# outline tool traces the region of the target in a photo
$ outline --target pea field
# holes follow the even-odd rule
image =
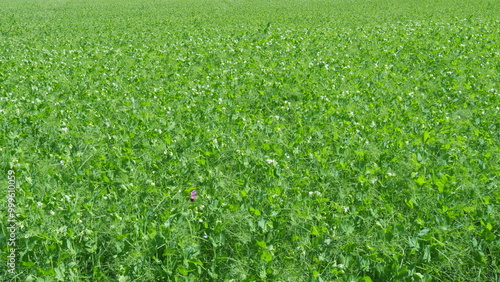
[[[31,0],[0,0],[0,237],[0,281],[496,281],[500,279],[500,0]]]

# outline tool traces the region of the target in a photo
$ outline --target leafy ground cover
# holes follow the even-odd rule
[[[499,175],[500,45],[500,4],[496,1],[299,1],[176,1],[18,1],[1,1],[0,16],[0,165],[4,182],[0,195],[7,196],[7,171],[14,170],[17,178],[17,208],[16,275],[9,274],[7,264],[0,265],[2,280],[37,281],[226,281],[494,281],[500,279]],[[7,203],[2,202],[2,243],[9,239]],[[3,262],[10,253],[6,242],[0,248]],[[197,191],[196,200],[189,201],[193,189]]]

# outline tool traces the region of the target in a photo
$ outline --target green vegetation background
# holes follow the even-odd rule
[[[499,173],[499,138],[500,2],[460,0],[434,1],[299,1],[198,1],[128,1],[0,1],[0,169],[3,174],[2,200],[7,192],[7,170],[14,169],[19,183],[16,198],[18,215],[16,276],[8,274],[6,262],[0,265],[1,281],[333,281],[496,281],[500,280]],[[1,206],[0,254],[4,262],[8,254],[7,200]],[[199,192],[195,202],[187,201],[193,188]]]

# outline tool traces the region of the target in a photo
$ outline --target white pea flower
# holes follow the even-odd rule
[[[272,159],[268,159],[266,160],[268,164],[278,165],[276,164],[278,164],[277,161],[276,161]]]

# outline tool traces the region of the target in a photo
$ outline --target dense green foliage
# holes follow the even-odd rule
[[[2,229],[0,280],[39,281],[175,281],[252,281],[265,280],[288,281],[492,281],[500,279],[499,151],[500,105],[500,1],[447,0],[443,1],[376,1],[226,0],[220,1],[96,0],[68,1],[0,0],[0,167],[2,183],[11,168],[18,178],[18,204],[17,275],[10,275],[4,262],[8,254],[6,224]],[[6,201],[2,201],[0,219],[7,221]],[[187,199],[195,188],[199,195],[193,203]],[[2,184],[1,197],[7,194],[6,184]]]

